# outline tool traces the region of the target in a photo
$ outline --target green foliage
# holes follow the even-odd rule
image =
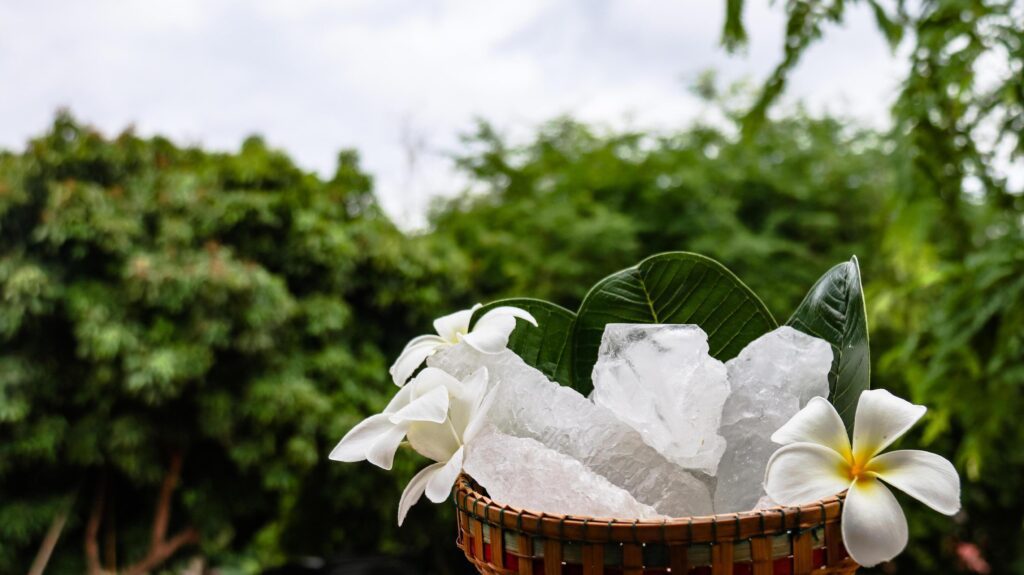
[[[906,394],[932,407],[922,442],[952,458],[968,479],[964,489],[965,507],[957,529],[911,507],[912,547],[885,572],[947,572],[959,562],[949,556],[958,544],[976,545],[994,573],[1024,573],[1024,525],[1018,520],[1024,513],[1020,479],[1024,465],[1015,446],[1024,440],[1024,427],[1019,422],[1024,383],[1019,335],[1024,329],[1020,313],[1021,294],[1016,280],[1024,275],[1020,249],[1024,242],[1024,190],[1012,188],[1007,173],[1019,169],[1024,155],[1024,83],[1020,82],[1024,64],[1024,5],[1018,0],[936,0],[918,3],[869,1],[884,36],[909,54],[910,64],[893,112],[893,127],[888,144],[899,159],[891,191],[877,208],[885,211],[889,224],[872,232],[881,248],[873,253],[867,292],[875,351],[884,351],[873,367],[875,385]],[[843,20],[848,3],[834,2],[823,18],[805,25],[808,2],[787,2],[786,56],[748,116],[747,128],[756,127],[780,92],[788,71],[812,42],[822,36],[822,22]],[[726,3],[727,14],[734,11],[733,3]]]
[[[852,431],[857,403],[862,392],[870,388],[870,354],[868,329],[865,304],[858,260],[854,256],[850,261],[839,264],[832,268],[816,282],[800,305],[787,322],[789,326],[829,342],[833,350],[833,363],[829,375],[830,392],[829,399],[842,417],[848,429]]]
[[[846,126],[832,119],[814,119],[801,114],[769,124],[750,141],[731,137],[732,130],[700,125],[668,134],[607,133],[566,119],[542,128],[535,139],[520,146],[512,146],[485,124],[466,143],[473,155],[460,159],[475,192],[436,204],[431,220],[436,232],[431,239],[464,253],[474,300],[528,295],[575,309],[591,287],[611,270],[624,269],[653,253],[683,250],[702,253],[725,263],[757,293],[773,313],[789,314],[823,270],[855,253],[873,253],[880,249],[878,233],[887,215],[880,210],[897,177],[879,134]],[[781,266],[786,270],[786,281],[776,281]],[[738,117],[736,109],[724,108],[727,115]]]
[[[386,402],[393,388],[386,376],[389,359],[431,314],[461,290],[457,263],[404,236],[380,213],[354,154],[342,153],[335,176],[326,181],[296,168],[287,157],[251,137],[237,154],[212,154],[126,133],[111,141],[62,114],[47,134],[31,142],[24,153],[0,155],[0,339],[0,572],[17,572],[25,568],[62,501],[79,494],[53,563],[54,569],[82,573],[82,538],[95,494],[106,494],[103,527],[114,529],[118,564],[124,566],[144,556],[160,483],[174,454],[185,455],[169,535],[191,525],[202,532],[202,551],[215,560],[241,553],[272,561],[295,553],[370,552],[388,545],[397,552],[414,553],[427,547],[423,538],[398,538],[391,527],[367,536],[360,521],[393,526],[396,498],[368,499],[365,493],[408,479],[414,461],[403,462],[395,479],[351,466],[326,465],[325,454],[351,425]],[[361,519],[316,532],[315,525],[329,525],[341,516]]]
[[[727,50],[733,51],[744,45],[747,41],[747,35],[741,20],[742,16],[744,0],[726,0],[726,14],[722,37],[722,41]]]
[[[708,335],[711,355],[722,360],[733,358],[750,342],[776,327],[775,319],[754,293],[725,267],[710,258],[687,252],[673,252],[652,256],[631,267],[609,276],[594,286],[580,304],[573,336],[573,386],[586,396],[592,390],[591,373],[596,362],[604,328],[609,323],[671,323],[700,325]]]
[[[829,24],[841,24],[850,5],[868,4],[879,29],[894,50],[909,38],[910,67],[894,112],[900,130],[911,136],[907,142],[921,163],[942,164],[943,170],[930,170],[936,185],[943,179],[959,184],[954,175],[973,175],[983,180],[993,177],[991,159],[1004,142],[1017,158],[1024,150],[1024,142],[1018,136],[1024,128],[1024,90],[1019,79],[1024,61],[1024,8],[1018,0],[932,0],[915,5],[904,0],[833,0],[822,2],[811,0],[794,0],[783,4],[786,18],[783,59],[765,82],[758,98],[745,117],[745,127],[752,133],[763,121],[771,105],[783,94],[788,77],[811,45],[823,37]],[[725,0],[726,23],[721,41],[732,51],[745,44],[746,34],[742,21],[743,2]],[[948,161],[954,159],[966,160],[966,164]]]
[[[534,314],[539,326],[535,330],[521,322],[510,337],[509,347],[530,364],[557,381],[587,395],[592,391],[591,373],[596,362],[604,328],[609,323],[675,323],[700,325],[708,334],[711,355],[724,360],[734,357],[751,341],[776,327],[775,319],[752,291],[721,264],[707,257],[685,252],[670,252],[648,257],[636,265],[608,276],[590,289],[576,313],[540,299],[510,298],[489,304],[474,313],[474,320],[495,307],[509,305],[520,307]]]
[[[1019,228],[972,250],[962,262],[944,262],[933,274],[914,278],[909,284],[884,287],[891,299],[875,312],[885,320],[890,344],[876,347],[887,351],[878,367],[884,378],[919,402],[926,403],[931,409],[921,441],[951,457],[965,478],[965,512],[956,538],[979,545],[994,572],[1021,573],[1024,527],[1018,519],[1024,515],[1024,456],[1019,448],[1024,436],[1019,414],[1024,410],[1024,318],[1021,305],[1024,300],[1024,234]],[[918,555],[898,559],[901,571],[911,572],[923,565],[937,573],[945,567],[935,559],[944,547],[937,536],[948,529],[915,515],[911,520],[922,522]],[[873,321],[873,335],[878,333],[879,320]]]
[[[538,369],[552,380],[571,387],[572,336],[576,313],[555,304],[541,300],[529,298],[508,298],[487,304],[474,312],[470,324],[471,328],[480,317],[496,307],[511,306],[528,311],[539,323],[536,327],[522,320],[517,320],[517,326],[509,337],[508,348],[523,358],[526,363]]]

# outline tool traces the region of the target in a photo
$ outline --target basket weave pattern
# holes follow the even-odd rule
[[[850,559],[842,545],[840,522],[843,500],[835,496],[808,506],[770,509],[765,511],[656,521],[628,521],[552,515],[521,510],[495,503],[469,478],[463,474],[454,486],[458,523],[457,544],[480,573],[487,575],[633,575],[677,573],[696,575],[844,575],[856,573],[858,565]]]

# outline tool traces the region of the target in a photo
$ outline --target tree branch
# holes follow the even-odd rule
[[[126,568],[123,575],[142,575],[154,569],[168,559],[183,546],[198,543],[200,539],[198,530],[189,527],[168,540],[160,543],[155,547],[151,547],[146,556],[140,561]]]
[[[84,547],[88,575],[102,575],[103,571],[100,560],[100,553],[98,539],[98,535],[105,504],[106,485],[106,473],[104,469],[100,474],[96,484],[95,493],[92,506],[85,530]]]
[[[170,463],[161,486],[156,505],[154,516],[150,547],[145,557],[141,560],[125,569],[124,575],[141,575],[154,569],[168,559],[183,546],[198,543],[200,539],[199,531],[192,527],[187,528],[167,540],[167,530],[170,518],[173,494],[179,482],[183,457],[179,450],[172,454]]]
[[[171,459],[160,490],[154,515],[153,527],[151,539],[151,547],[157,547],[165,540],[169,521],[173,493],[177,486],[180,476],[183,458],[181,452],[177,451],[171,455]]]
[[[55,515],[47,532],[40,546],[27,575],[43,575],[50,558],[64,528],[75,497],[69,497],[66,503],[62,505]]]
[[[117,525],[116,521],[117,513],[117,488],[109,489],[106,496],[105,509],[103,523],[103,548],[104,568],[107,573],[117,573],[117,546],[116,533]]]

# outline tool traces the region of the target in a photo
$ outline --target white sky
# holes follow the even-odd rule
[[[452,170],[449,153],[459,149],[458,136],[472,128],[474,118],[485,118],[504,131],[519,134],[562,113],[606,125],[666,130],[680,127],[703,111],[687,88],[703,69],[717,69],[722,80],[762,79],[781,58],[783,25],[780,2],[749,0],[745,19],[752,41],[745,55],[729,57],[719,45],[725,0],[513,0],[167,0],[162,2],[118,0],[1,0],[0,5],[0,148],[18,149],[48,126],[57,107],[69,107],[76,116],[112,135],[132,123],[140,134],[162,133],[181,143],[198,143],[218,149],[236,149],[245,136],[257,132],[309,169],[332,174],[338,149],[356,147],[387,211],[406,227],[419,224],[430,196],[461,191],[464,184]],[[787,98],[805,100],[809,106],[884,124],[906,63],[890,53],[864,5],[852,3],[845,27],[828,31],[794,74]]]

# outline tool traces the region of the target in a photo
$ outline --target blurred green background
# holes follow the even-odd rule
[[[307,172],[254,136],[233,153],[213,152],[127,132],[108,138],[64,111],[22,150],[0,154],[0,573],[25,572],[49,532],[60,534],[47,573],[211,568],[221,573],[255,573],[286,565],[289,573],[350,557],[395,557],[419,573],[469,573],[455,546],[451,506],[417,505],[401,530],[394,525],[398,493],[424,461],[404,452],[391,474],[365,464],[329,464],[325,454],[352,425],[381,408],[395,390],[386,370],[408,338],[429,331],[431,318],[476,303],[513,295],[546,298],[574,309],[590,284],[659,250],[689,250],[720,259],[755,290],[780,321],[788,317],[818,275],[856,253],[863,267],[872,342],[873,384],[931,408],[924,421],[902,444],[936,451],[954,461],[964,481],[962,513],[947,519],[904,497],[911,528],[911,546],[884,573],[1024,573],[1024,198],[1006,174],[1022,168],[1024,38],[1017,3],[954,0],[876,6],[880,30],[892,43],[911,46],[908,70],[888,130],[773,105],[803,50],[843,17],[843,3],[793,0],[778,8],[787,14],[786,58],[764,86],[721,86],[709,72],[694,86],[711,120],[655,133],[629,132],[555,118],[524,142],[511,142],[484,121],[466,136],[456,161],[469,181],[468,190],[433,205],[426,230],[402,231],[382,212],[355,150],[341,152],[331,178]],[[742,1],[729,0],[725,47],[742,49]],[[1003,81],[981,83],[977,63],[994,58],[1008,73]],[[150,543],[161,512],[170,512],[166,532]]]

